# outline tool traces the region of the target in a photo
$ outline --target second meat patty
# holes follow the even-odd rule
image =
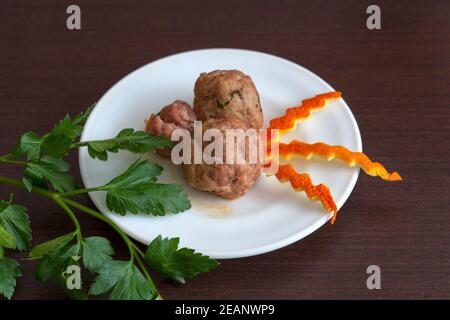
[[[243,151],[239,149],[235,143],[230,155],[236,160],[237,153],[243,152],[240,154],[245,161],[245,164],[226,164],[226,152],[227,146],[225,137],[227,129],[248,129],[248,125],[236,118],[223,118],[221,119],[210,119],[203,121],[203,132],[209,129],[215,129],[220,130],[223,148],[223,164],[208,164],[204,163],[198,164],[184,164],[184,170],[189,184],[198,190],[210,192],[225,198],[230,199],[238,198],[246,193],[260,175],[260,165],[258,159],[256,164],[251,162],[249,141],[245,141],[245,147]],[[202,150],[210,143],[205,141]],[[256,139],[256,146],[258,142]]]

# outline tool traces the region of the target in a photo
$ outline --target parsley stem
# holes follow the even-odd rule
[[[13,153],[9,153],[7,154],[6,154],[2,156],[0,156],[0,162],[5,162],[3,161],[11,159],[13,158],[17,156],[18,155],[11,154]]]
[[[139,265],[145,276],[153,288],[154,292],[158,295],[159,298],[163,298],[162,297],[158,291],[156,286],[153,280],[148,272],[147,268],[141,257],[138,255],[136,255],[136,259]]]
[[[26,189],[26,188],[22,181],[15,179],[7,178],[9,177],[0,176],[0,183],[10,185],[21,188]],[[46,197],[52,199],[55,197],[55,193],[38,187],[33,187],[32,192]]]
[[[119,144],[122,142],[127,142],[130,140],[130,136],[121,137],[117,137],[117,135],[115,138],[99,140],[81,141],[74,143],[73,142],[70,146],[70,148],[77,148],[87,146],[90,144],[101,143],[109,142],[113,142],[117,144]],[[143,137],[138,137],[141,139],[148,138],[147,136]]]
[[[137,253],[143,257],[145,256],[145,255],[135,243],[133,243],[133,245]]]
[[[74,143],[70,145],[70,148],[77,148],[82,147],[88,145],[88,142],[76,142],[78,143]]]
[[[110,226],[119,234],[126,244],[133,259],[134,254],[134,250],[133,243],[125,233],[111,220],[107,217],[100,213],[90,208],[68,198],[61,198],[61,199],[64,203],[77,209],[98,219],[106,223]]]
[[[0,161],[4,163],[19,165],[26,166],[29,164],[28,162],[20,161],[5,159],[1,159]]]
[[[76,229],[75,233],[76,232],[78,243],[81,243],[82,239],[81,232],[81,227],[77,218],[73,211],[64,203],[60,197],[56,196],[54,197],[53,198],[54,202],[58,204],[68,215],[71,219],[74,224],[74,225]]]
[[[62,192],[58,193],[58,196],[62,197],[66,197],[76,195],[92,192],[96,191],[100,191],[99,187],[95,187],[91,188],[88,188],[80,189],[64,192]]]

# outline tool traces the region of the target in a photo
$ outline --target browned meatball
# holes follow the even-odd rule
[[[170,139],[173,131],[178,128],[191,129],[196,118],[195,114],[191,106],[186,101],[177,100],[172,103],[162,108],[158,114],[152,114],[146,125],[146,131],[154,135],[163,136]],[[169,158],[171,153],[171,148],[164,148],[162,149],[156,149],[156,152],[163,157]]]
[[[249,76],[238,70],[217,70],[207,73],[202,73],[196,81],[194,89],[195,96],[194,101],[194,110],[199,120],[204,120],[212,118],[234,117],[241,120],[252,128],[263,128],[263,116],[258,93],[252,80]]]
[[[247,125],[238,119],[234,118],[223,118],[221,119],[210,119],[203,121],[203,132],[211,128],[217,129],[222,133],[223,137],[222,141],[224,146],[223,153],[223,164],[185,164],[184,168],[187,180],[193,187],[202,191],[207,191],[228,199],[233,199],[244,195],[254,183],[260,175],[260,166],[259,162],[252,164],[250,163],[248,139],[246,142],[245,149],[241,154],[247,163],[243,164],[226,164],[226,152],[225,133],[226,129],[248,129]],[[236,143],[233,149],[233,158],[237,152],[241,152]],[[204,142],[203,149],[207,146],[210,142]]]

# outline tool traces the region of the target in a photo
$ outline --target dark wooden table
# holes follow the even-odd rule
[[[449,147],[450,117],[450,5],[448,1],[376,1],[382,11],[382,29],[371,31],[366,28],[366,8],[372,1],[242,1],[87,1],[29,1],[3,0],[0,4],[0,152],[7,153],[20,134],[28,130],[44,133],[67,112],[75,114],[100,98],[110,86],[134,69],[160,57],[187,50],[212,47],[244,48],[268,52],[294,61],[312,70],[343,92],[360,126],[365,151],[388,167],[397,169],[404,178],[404,183],[387,183],[361,174],[351,196],[342,209],[336,225],[326,225],[305,239],[278,251],[250,258],[223,261],[219,269],[194,279],[182,286],[163,280],[158,281],[161,292],[168,299],[211,298],[215,299],[268,298],[308,299],[315,298],[450,298],[450,152]],[[27,206],[32,219],[35,244],[71,230],[67,217],[51,203],[36,196],[1,186],[0,195],[3,199],[14,190],[16,201]],[[54,282],[41,283],[34,279],[35,262],[22,260],[24,276],[19,279],[15,299],[58,299],[66,297]],[[86,234],[109,237],[121,258],[126,257],[126,250],[117,235],[99,221],[80,216]],[[82,30],[69,32],[66,27],[66,7],[75,2],[82,9]],[[380,265],[382,273],[382,290],[366,289],[366,267],[372,264]],[[19,170],[2,165],[1,175],[18,176]],[[70,160],[77,173],[76,155]]]

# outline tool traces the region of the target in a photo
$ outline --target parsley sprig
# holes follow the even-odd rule
[[[124,150],[138,154],[146,153],[154,149],[170,146],[171,142],[164,138],[151,135],[145,132],[132,129],[124,129],[111,139],[92,141],[78,141],[82,133],[84,124],[93,107],[71,119],[68,114],[46,134],[40,135],[30,131],[22,135],[11,152],[0,157],[0,163],[21,166],[25,169],[21,180],[0,176],[0,183],[24,189],[47,198],[57,204],[73,223],[74,231],[31,247],[32,233],[29,216],[25,207],[14,203],[12,194],[7,201],[0,200],[0,294],[10,300],[15,290],[17,278],[21,276],[19,261],[4,255],[7,250],[26,251],[30,260],[37,260],[36,278],[41,281],[55,280],[72,299],[86,299],[91,295],[110,294],[110,299],[158,299],[162,298],[148,270],[153,270],[180,283],[201,273],[206,272],[218,266],[216,261],[191,249],[178,247],[180,239],[156,237],[144,252],[110,219],[97,211],[74,200],[74,196],[79,196],[91,192],[105,192],[108,209],[118,214],[149,214],[157,216],[182,212],[190,208],[190,202],[182,188],[176,185],[159,183],[157,179],[164,168],[141,157],[121,174],[104,185],[91,188],[77,188],[74,178],[69,174],[70,166],[64,159],[72,149],[87,147],[91,158],[107,161],[109,152]],[[84,213],[104,222],[116,231],[126,244],[130,256],[129,260],[114,260],[114,251],[109,240],[103,237],[85,235],[77,217],[77,213]],[[70,267],[95,274],[91,285],[82,281],[80,286],[73,288],[68,286],[67,273]]]
[[[142,153],[155,148],[162,148],[171,146],[172,142],[169,140],[159,136],[152,136],[151,140],[145,131],[136,131],[131,128],[121,130],[116,137],[111,139],[91,141],[75,143],[70,147],[78,147],[87,146],[89,154],[92,158],[97,158],[104,161],[108,160],[108,152],[116,153],[120,150],[128,150],[134,153]]]

